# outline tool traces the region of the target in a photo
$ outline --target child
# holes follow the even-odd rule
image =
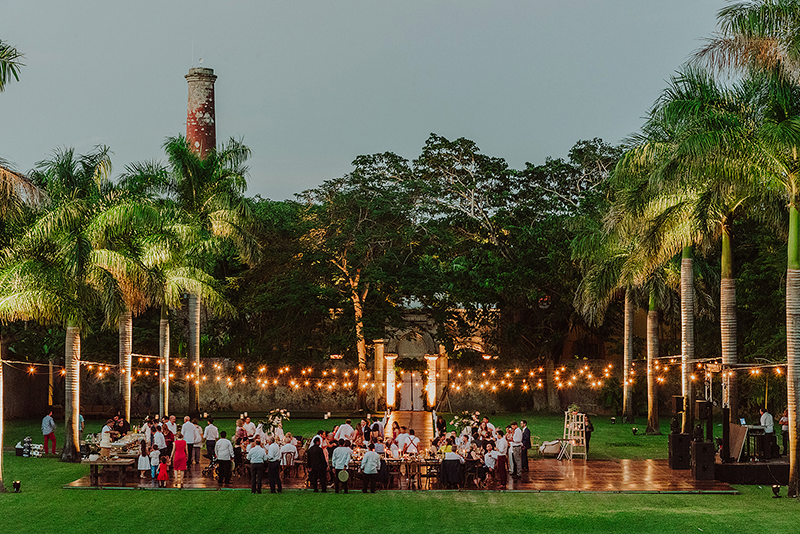
[[[149,456],[150,460],[151,478],[156,481],[157,478],[158,470],[160,459],[160,452],[158,446],[154,444],[151,448]]]
[[[158,474],[157,478],[159,482],[159,487],[166,487],[166,483],[169,479],[169,471],[168,456],[160,456],[160,462],[158,470]]]
[[[147,446],[145,440],[140,440],[140,455],[138,459],[138,468],[140,471],[140,478],[143,479],[146,477],[145,473],[150,470],[151,466],[148,447]]]

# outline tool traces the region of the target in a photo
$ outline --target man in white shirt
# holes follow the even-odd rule
[[[351,419],[347,419],[345,423],[338,428],[334,438],[337,442],[341,439],[351,440],[355,431],[351,425],[352,422]]]
[[[166,444],[166,440],[162,430],[162,427],[159,425],[155,427],[152,435],[154,444],[157,446],[160,452],[160,455],[164,456],[167,455]]]
[[[208,418],[208,425],[204,431],[204,437],[206,444],[207,453],[206,455],[209,460],[212,460],[214,456],[214,452],[216,443],[219,438],[219,432],[217,427],[213,424],[214,422],[213,418]]]
[[[176,421],[176,417],[173,415],[171,415],[166,423],[167,428],[174,434],[176,434],[178,430],[177,424]]]
[[[267,455],[266,451],[262,448],[260,440],[256,437],[254,442],[247,454],[247,458],[250,463],[251,483],[251,493],[255,494],[256,493],[261,494],[262,490],[262,478]]]
[[[334,470],[334,474],[333,478],[335,493],[339,493],[340,481],[338,476],[340,471],[346,470],[351,460],[352,453],[352,449],[346,445],[346,440],[340,439],[337,447],[333,452],[331,456],[331,466]],[[341,482],[344,493],[348,493],[348,483],[346,480]]]
[[[403,451],[404,454],[417,454],[421,451],[419,450],[420,440],[415,436],[415,432],[413,429],[409,429],[409,432],[404,444]]]
[[[509,445],[502,430],[496,430],[498,437],[495,444],[498,455],[496,462],[495,473],[495,478],[503,489],[506,487],[507,481],[507,456]]]
[[[764,408],[760,408],[760,425],[765,427],[764,434],[770,434],[774,433],[774,421],[773,416],[769,413]]]
[[[247,437],[252,438],[255,434],[256,425],[251,421],[250,417],[246,417],[245,420],[243,427],[247,434]]]
[[[367,493],[368,485],[371,493],[375,493],[377,474],[380,467],[380,457],[374,450],[374,444],[370,443],[368,447],[369,449],[364,455],[361,462],[361,466],[364,477],[363,488],[363,493]]]
[[[409,436],[407,431],[407,427],[401,425],[400,432],[396,438],[395,441],[399,450],[402,452],[405,447],[405,445]]]
[[[234,452],[232,443],[227,438],[227,433],[223,430],[220,434],[220,439],[216,442],[215,449],[215,453],[219,466],[219,481],[220,487],[223,483],[230,484],[231,480],[231,462],[233,458]]]
[[[522,440],[523,434],[522,429],[519,428],[516,421],[513,421],[510,426],[512,432],[511,437],[511,458],[513,459],[513,463],[511,467],[511,473],[512,477],[517,479],[520,478],[522,470]]]
[[[192,453],[195,441],[196,441],[196,427],[193,425],[189,416],[185,416],[184,421],[181,427],[181,433],[186,443],[188,453],[187,456],[187,467],[191,467],[192,463]]]
[[[280,465],[281,459],[280,446],[275,441],[273,437],[267,437],[267,442],[269,445],[267,449],[267,465],[270,489],[270,493],[275,493],[277,488],[277,493],[282,493],[282,483],[280,477]]]

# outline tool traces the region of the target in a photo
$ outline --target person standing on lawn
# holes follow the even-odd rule
[[[376,493],[376,482],[378,471],[380,467],[380,456],[375,451],[375,447],[373,443],[369,443],[367,452],[365,452],[361,462],[361,466],[364,477],[363,486],[363,493],[367,493],[368,489],[368,485],[371,493]]]
[[[320,445],[322,439],[316,435],[312,440],[312,445],[307,451],[306,455],[311,485],[314,492],[318,492],[318,483],[321,484],[321,491],[326,493],[327,483],[327,475],[328,465],[326,461],[324,453]]]
[[[56,454],[56,434],[55,436],[56,425],[52,416],[53,414],[51,409],[43,419],[41,426],[44,443],[44,454],[47,454],[48,450],[48,442],[52,440],[52,454]]]
[[[270,489],[270,493],[275,493],[277,487],[277,493],[282,493],[282,483],[280,477],[280,464],[281,458],[280,447],[275,441],[274,437],[268,435],[267,440],[269,444],[267,451],[267,465]]]
[[[219,485],[221,486],[225,483],[230,484],[231,480],[231,463],[233,458],[234,452],[232,443],[227,438],[227,433],[223,430],[220,434],[220,439],[216,441],[215,448],[215,453],[219,466]]]
[[[528,460],[528,450],[532,448],[531,439],[531,435],[530,430],[527,425],[527,420],[521,420],[522,438],[522,471],[526,473],[529,469]]]
[[[187,467],[191,467],[192,463],[192,453],[195,441],[196,441],[196,428],[191,421],[191,419],[188,415],[184,417],[184,421],[181,427],[181,433],[186,444],[187,448]]]

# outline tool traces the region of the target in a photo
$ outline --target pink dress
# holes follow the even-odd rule
[[[173,462],[173,467],[175,470],[184,471],[187,469],[187,453],[186,455],[187,446],[186,441],[182,439],[177,439],[174,443],[175,452]]]

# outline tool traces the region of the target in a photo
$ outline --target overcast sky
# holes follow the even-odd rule
[[[645,114],[672,75],[715,29],[716,13],[726,3],[722,0],[502,0],[308,1],[171,1],[4,0],[0,12],[0,37],[26,55],[19,83],[12,82],[0,96],[0,156],[24,173],[59,147],[73,147],[81,154],[102,143],[112,148],[115,175],[132,161],[163,159],[162,143],[167,136],[185,133],[188,69],[200,63],[216,72],[217,141],[240,137],[252,150],[249,194],[280,200],[350,171],[350,161],[360,154],[391,151],[413,160],[430,133],[473,139],[485,154],[505,158],[513,168],[523,168],[525,162],[542,163],[547,156],[564,157],[575,141],[597,137],[616,144],[640,127]]]

